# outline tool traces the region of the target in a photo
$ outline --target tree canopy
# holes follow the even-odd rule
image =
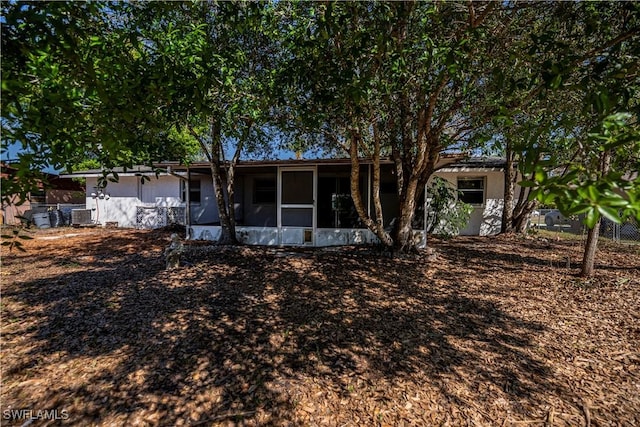
[[[532,196],[515,200],[512,193],[505,204],[506,219],[520,222],[536,200],[554,201],[565,213],[587,212],[587,225],[594,226],[600,214],[619,221],[618,211],[640,219],[638,188],[638,102],[640,50],[639,3],[521,2],[265,2],[37,3],[3,2],[2,7],[2,111],[3,145],[21,145],[19,182],[3,183],[3,194],[25,193],[38,170],[47,165],[70,169],[88,158],[99,162],[105,170],[167,160],[189,161],[198,157],[210,162],[221,219],[229,240],[234,240],[233,169],[241,156],[272,152],[285,142],[294,150],[312,148],[352,159],[351,193],[361,221],[386,245],[402,252],[413,248],[411,222],[424,189],[442,153],[484,150],[505,154],[508,160],[507,195],[520,178]],[[393,160],[400,214],[392,231],[385,230],[379,196],[381,159]],[[363,157],[373,162],[373,213],[368,215],[360,198],[359,164]],[[608,169],[590,169],[607,152]]]

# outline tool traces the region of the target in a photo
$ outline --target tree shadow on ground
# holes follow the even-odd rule
[[[168,273],[158,253],[120,252],[117,261],[98,259],[95,271],[91,268],[6,287],[3,296],[8,302],[5,314],[13,323],[5,332],[5,352],[14,352],[5,370],[5,379],[15,385],[4,391],[4,407],[25,408],[68,407],[71,423],[146,423],[167,425],[231,422],[260,425],[314,423],[324,417],[349,421],[349,415],[336,413],[337,408],[316,409],[315,418],[301,418],[305,387],[312,382],[337,396],[374,396],[382,383],[392,387],[401,381],[412,382],[440,392],[441,398],[469,406],[468,396],[506,395],[516,402],[558,387],[548,366],[530,352],[535,336],[545,329],[543,325],[514,316],[480,295],[459,291],[454,275],[446,285],[432,283],[424,273],[425,265],[415,260],[391,260],[356,251],[289,251],[260,248],[197,247],[187,255],[188,266]],[[359,419],[366,424],[394,422],[394,413],[376,414],[363,407]],[[90,251],[105,251],[117,241],[93,242]],[[513,402],[508,409],[517,413],[523,409]],[[43,388],[33,393],[34,382]]]
[[[515,251],[501,251],[491,247],[486,238],[467,237],[463,240],[454,239],[445,243],[441,242],[436,246],[442,255],[464,267],[466,266],[476,271],[486,271],[492,268],[498,268],[502,270],[521,271],[524,264],[539,271],[543,271],[553,268],[566,265],[566,259],[558,259],[550,244],[537,242],[529,242],[528,245],[536,250],[536,256],[519,253]],[[567,248],[567,255],[571,249]]]
[[[547,239],[538,239],[526,241],[516,240],[510,245],[504,245],[498,250],[498,246],[489,244],[491,237],[474,237],[466,236],[461,240],[455,239],[445,242],[435,240],[435,245],[443,257],[471,271],[488,273],[494,270],[520,272],[523,266],[541,272],[556,270],[578,274],[577,270],[568,270],[567,265],[571,269],[579,268],[581,264],[584,250],[583,242],[575,241],[566,241],[552,242]],[[598,254],[595,266],[596,272],[600,270],[610,270],[629,271],[640,268],[640,257],[623,257],[618,265],[603,262]],[[618,245],[615,249],[616,253],[623,254],[627,253],[635,255],[639,252],[631,248],[622,247]],[[524,245],[533,251],[535,255],[518,253],[519,245]],[[602,244],[599,251],[608,251],[608,245]],[[629,263],[630,259],[636,262]]]

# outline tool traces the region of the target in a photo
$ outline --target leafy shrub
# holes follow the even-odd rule
[[[434,234],[440,237],[449,238],[459,234],[460,230],[464,228],[468,223],[473,207],[469,204],[458,201],[458,190],[450,183],[445,179],[435,176],[427,188],[427,196],[428,200],[427,207],[428,210],[426,231],[430,234]]]

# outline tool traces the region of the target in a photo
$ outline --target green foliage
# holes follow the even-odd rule
[[[88,159],[94,160],[107,171],[117,166],[128,168],[138,164],[150,165],[155,161],[179,159],[188,154],[188,148],[167,137],[168,127],[160,113],[154,76],[147,73],[150,58],[144,51],[145,42],[135,28],[128,26],[129,4],[93,2],[87,3],[64,2],[42,3],[2,2],[2,52],[2,111],[3,151],[9,147],[20,147],[18,179],[1,188],[4,198],[17,194],[23,198],[41,182],[40,170],[49,167],[71,171]]]
[[[271,54],[272,40],[267,38],[270,8],[269,4],[256,4],[224,2],[218,3],[144,3],[131,6],[130,15],[136,29],[145,42],[141,49],[148,62],[146,71],[153,79],[152,88],[159,104],[164,107],[158,112],[169,129],[169,140],[177,142],[180,147],[191,147],[185,161],[206,158],[215,139],[212,133],[214,123],[224,144],[228,145],[232,153],[238,144],[248,153],[267,149],[271,142],[264,138],[270,103],[269,93],[274,59]]]
[[[605,206],[622,202],[605,199],[618,199],[619,195],[631,191],[628,175],[637,170],[637,147],[625,142],[626,149],[609,151],[612,172],[600,173],[603,147],[599,138],[601,124],[606,122],[605,117],[621,112],[632,112],[626,125],[632,126],[637,119],[640,94],[638,67],[640,60],[640,8],[637,3],[607,2],[598,3],[572,2],[559,2],[543,7],[524,8],[504,22],[504,26],[521,29],[497,49],[492,59],[494,68],[488,83],[487,95],[495,107],[495,117],[474,135],[475,141],[487,151],[501,153],[517,164],[526,191],[537,189],[529,196],[556,205],[556,198],[567,200],[564,210],[590,212],[587,222],[593,225],[601,215],[612,216],[619,206]],[[524,199],[519,199],[515,206],[532,206]],[[603,195],[595,200],[594,192]],[[583,186],[579,191],[571,186]],[[504,72],[509,63],[509,73]]]
[[[586,226],[593,228],[603,216],[618,223],[629,217],[640,218],[640,182],[636,174],[640,167],[640,143],[638,122],[640,87],[637,71],[640,60],[640,33],[637,28],[640,21],[640,9],[637,4],[608,3],[600,5],[569,3],[560,8],[574,16],[570,20],[558,25],[564,26],[562,43],[547,38],[548,47],[539,47],[538,51],[556,51],[544,64],[543,76],[548,90],[542,94],[548,97],[571,96],[577,101],[560,105],[555,109],[570,119],[558,126],[556,121],[541,128],[555,138],[555,148],[539,154],[536,162],[524,161],[531,173],[531,179],[524,180],[520,185],[533,188],[531,196],[544,203],[555,204],[566,216],[584,214]],[[553,26],[540,32],[548,35]]]
[[[527,187],[535,187],[531,195],[542,203],[554,203],[565,216],[585,214],[585,224],[592,229],[602,216],[617,223],[621,223],[631,216],[640,220],[640,178],[636,173],[624,171],[640,171],[640,132],[637,124],[631,115],[619,113],[605,117],[600,125],[588,134],[588,139],[579,154],[573,161],[565,165],[561,174],[548,173],[543,163],[537,168],[534,181],[522,181],[521,185]],[[627,166],[623,168],[616,167],[617,158]]]
[[[16,228],[11,228],[11,234],[1,234],[2,241],[0,245],[8,248],[11,253],[14,248],[19,251],[26,252],[22,244],[21,240],[29,240],[33,239],[30,235],[26,234],[26,230],[24,228],[24,221],[22,227]],[[22,220],[25,219],[22,217],[18,217]]]
[[[284,43],[289,59],[279,74],[283,95],[294,118],[293,125],[301,133],[312,134],[306,140],[315,145],[322,145],[327,151],[349,156],[356,165],[360,156],[372,159],[374,172],[386,156],[393,160],[399,206],[398,223],[390,235],[382,229],[383,214],[376,190],[372,195],[375,212],[370,216],[362,206],[355,205],[361,220],[386,245],[404,250],[410,244],[410,227],[415,205],[434,170],[441,152],[458,150],[467,147],[468,137],[476,122],[486,119],[488,112],[485,102],[486,68],[484,62],[490,57],[496,38],[503,35],[489,31],[501,18],[492,4],[470,4],[417,2],[336,2],[327,4],[306,3],[284,4],[281,11],[287,23]]]
[[[460,230],[467,226],[473,207],[469,204],[458,201],[458,192],[451,183],[445,179],[435,176],[427,188],[428,208],[426,230],[428,234],[434,234],[444,238],[449,238],[458,235]]]
[[[2,115],[3,147],[20,146],[18,179],[2,182],[2,196],[25,195],[40,183],[42,167],[73,170],[93,162],[106,171],[105,180],[118,178],[111,169],[168,160],[220,162],[241,152],[245,156],[268,156],[282,143],[299,152],[312,148],[328,153],[393,160],[402,222],[410,226],[413,209],[442,152],[472,148],[510,153],[535,196],[570,213],[585,212],[590,225],[599,217],[636,216],[637,181],[628,174],[638,170],[637,130],[640,55],[639,28],[640,5],[632,2],[566,2],[538,4],[457,2],[257,2],[60,2],[33,3],[2,2]],[[611,156],[611,172],[597,173],[604,152]],[[380,224],[381,212],[376,216],[369,224]],[[632,116],[614,116],[619,112],[632,112]]]

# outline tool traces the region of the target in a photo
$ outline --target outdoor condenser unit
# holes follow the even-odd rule
[[[71,225],[76,226],[90,224],[92,223],[91,218],[91,209],[73,209],[71,212]]]

